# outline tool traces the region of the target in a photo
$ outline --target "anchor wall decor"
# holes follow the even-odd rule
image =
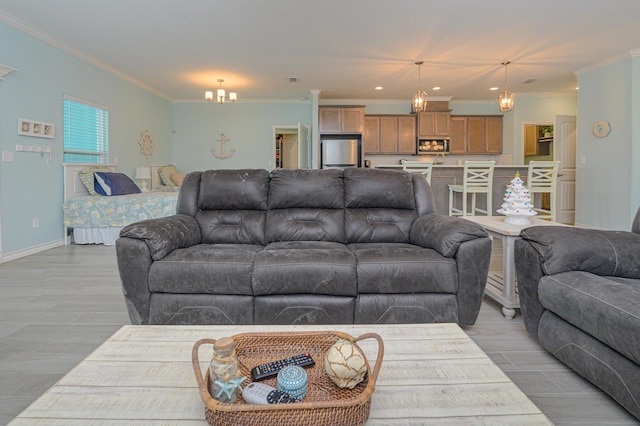
[[[225,143],[230,140],[223,134],[225,133],[221,133],[219,139],[216,140],[220,142],[220,152],[216,152],[215,148],[211,149],[211,153],[217,158],[224,159],[231,157],[235,152],[235,149],[233,148],[228,152],[226,152],[225,147]]]

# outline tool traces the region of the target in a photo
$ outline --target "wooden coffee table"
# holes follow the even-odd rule
[[[197,388],[191,361],[191,350],[196,341],[204,337],[217,338],[247,332],[261,332],[335,330],[343,331],[355,337],[370,332],[379,333],[385,342],[385,354],[372,402],[368,425],[435,424],[505,424],[534,425],[553,424],[456,324],[402,324],[395,325],[275,326],[124,326],[17,417],[10,425],[128,425],[134,423],[148,425],[205,425],[204,406]],[[371,362],[376,359],[376,341],[366,340],[360,344]],[[200,356],[201,361],[211,357],[210,350],[202,349]]]

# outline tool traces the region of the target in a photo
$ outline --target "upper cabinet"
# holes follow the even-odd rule
[[[365,130],[363,136],[363,145],[365,154],[415,154],[416,148],[416,117],[413,115],[365,115]]]
[[[502,154],[502,116],[488,116],[470,115],[468,116],[451,116],[450,143],[450,154]]]
[[[418,113],[418,139],[431,138],[441,138],[450,136],[450,120],[451,116],[449,111],[427,111]]]
[[[364,129],[364,106],[319,106],[319,132],[322,134],[354,134],[363,133]]]

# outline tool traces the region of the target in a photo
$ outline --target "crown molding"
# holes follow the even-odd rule
[[[241,98],[234,102],[225,102],[224,105],[230,104],[298,104],[310,104],[312,100],[308,99],[247,99]],[[217,102],[213,101],[207,101],[203,99],[174,99],[173,102],[175,104],[210,104],[223,105]]]
[[[411,98],[403,99],[323,99],[325,98],[319,100],[319,105],[359,105],[364,104],[368,105],[379,104],[395,104],[402,105],[411,104]],[[451,101],[453,98],[450,96],[428,96],[428,101]]]
[[[24,32],[45,42],[70,54],[113,75],[144,90],[172,102],[172,98],[156,89],[147,85],[124,73],[85,54],[63,43],[47,33],[31,26],[9,14],[0,10],[0,20]]]
[[[11,67],[0,64],[0,80],[3,80],[5,76],[6,76],[12,72],[16,72],[19,71]]]
[[[640,57],[640,49],[633,49],[609,58],[596,64],[591,65],[587,67],[582,68],[574,72],[577,76],[583,74],[600,69],[605,67],[628,59],[636,57]]]

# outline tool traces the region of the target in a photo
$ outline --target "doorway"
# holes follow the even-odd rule
[[[311,163],[310,156],[311,152],[310,147],[310,127],[298,123],[298,125],[292,126],[281,125],[273,127],[273,163],[274,169],[282,168],[285,169],[309,169]]]
[[[546,122],[523,122],[524,148],[524,164],[528,165],[530,161],[560,161],[560,167],[556,192],[556,205],[557,211],[556,218],[557,222],[573,224],[575,219],[575,183],[576,153],[576,117],[572,115],[557,115],[552,123]],[[550,201],[547,194],[547,198],[542,198],[541,204],[542,208],[548,208]]]

